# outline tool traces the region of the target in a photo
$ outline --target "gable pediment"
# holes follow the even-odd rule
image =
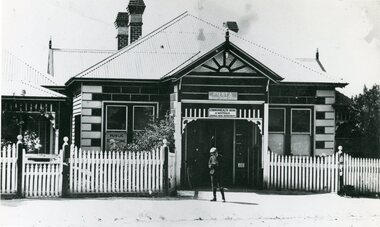
[[[230,51],[225,50],[212,57],[191,71],[194,73],[248,73],[253,74],[257,73],[253,68],[246,63],[242,61],[239,57]]]

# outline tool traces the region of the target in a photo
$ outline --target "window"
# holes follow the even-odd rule
[[[291,109],[291,153],[294,155],[307,155],[305,156],[311,155],[311,109]]]
[[[108,106],[107,107],[107,116],[106,114],[107,120],[107,132],[108,130],[117,131],[126,131],[127,129],[127,107],[125,106],[118,106],[110,105]]]
[[[299,133],[303,134],[305,133],[310,134],[311,132],[311,110],[309,109],[292,109],[292,123],[291,125],[292,133]]]
[[[268,124],[269,132],[268,145],[271,151],[278,154],[284,154],[285,138],[285,109],[283,108],[270,108],[269,111],[269,126]]]
[[[285,109],[279,109],[271,108],[269,111],[269,131],[272,132],[285,132]]]
[[[148,125],[154,118],[154,107],[152,106],[134,106],[133,109],[134,120],[133,121],[133,130],[136,131],[144,130]]]

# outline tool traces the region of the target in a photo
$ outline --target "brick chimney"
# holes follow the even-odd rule
[[[117,29],[117,34],[116,39],[117,37],[117,42],[118,50],[122,49],[123,48],[128,45],[128,39],[129,37],[128,32],[128,27],[129,17],[128,13],[124,12],[119,12],[115,21],[115,26]]]
[[[129,36],[130,34],[129,40],[129,44],[133,43],[135,41],[142,36],[142,24],[143,26],[142,19],[142,15],[145,9],[145,4],[143,0],[130,0],[129,5],[128,3],[127,11],[129,15]]]

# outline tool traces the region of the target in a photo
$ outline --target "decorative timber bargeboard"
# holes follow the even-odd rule
[[[228,106],[222,106],[208,105],[208,107],[200,105],[197,107],[188,106],[184,105],[182,113],[182,134],[186,127],[186,125],[193,121],[203,119],[208,119],[213,120],[218,119],[241,120],[246,120],[253,123],[257,125],[261,134],[262,134],[262,113],[263,111],[261,106],[251,106],[253,105],[248,106],[246,105],[242,106],[236,105],[232,107]]]

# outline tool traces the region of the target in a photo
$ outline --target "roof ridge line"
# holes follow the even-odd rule
[[[234,36],[237,38],[241,39],[250,43],[273,54],[277,55],[282,58],[292,63],[308,69],[309,70],[315,73],[326,76],[326,77],[330,77],[330,79],[337,79],[335,78],[331,78],[331,76],[325,72],[323,73],[317,71],[309,67],[304,65],[295,59],[293,59],[275,51],[271,49],[265,47],[261,45],[251,41],[243,37],[236,34],[229,34]],[[218,29],[223,31],[224,29],[212,23],[193,15],[194,14],[189,14],[189,16],[191,16],[197,19],[214,27]]]
[[[146,35],[140,38],[133,43],[121,49],[115,53],[106,58],[92,66],[86,69],[72,77],[73,78],[77,77],[77,78],[81,78],[96,69],[102,66],[106,63],[111,61],[127,51],[137,46],[143,42],[151,38],[158,33],[158,32],[163,30],[174,24],[174,23],[188,15],[189,15],[187,10],[178,16],[166,23],[157,28]],[[80,75],[79,77],[76,76]],[[80,74],[84,73],[83,74],[83,75]]]
[[[225,29],[223,29],[223,28],[208,21],[200,18],[194,15],[189,13],[188,15],[194,17],[194,18],[199,20],[212,26],[222,31],[225,31]]]
[[[306,66],[295,59],[286,56],[280,53],[256,43],[249,40],[240,36],[233,34],[232,35],[239,39],[243,40],[252,44],[267,51],[280,57],[294,64],[298,65],[307,69],[315,73],[329,77],[329,76],[326,72],[322,73],[315,70],[307,66]],[[331,77],[330,79],[332,79]]]

